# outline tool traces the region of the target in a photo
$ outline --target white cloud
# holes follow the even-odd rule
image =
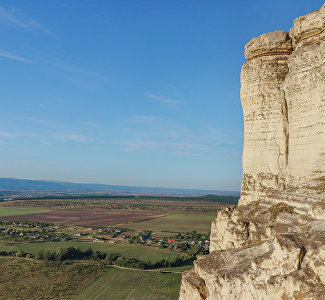
[[[130,119],[130,121],[150,122],[165,121],[164,119],[158,117],[152,116],[141,115],[137,115]]]
[[[46,120],[28,117],[21,115],[10,114],[2,113],[0,111],[0,116],[2,119],[6,119],[6,122],[16,124],[14,123],[22,121],[27,123],[25,124],[30,124],[34,123],[42,125],[39,127],[43,129],[55,130],[57,131],[59,126],[61,130],[65,128],[65,132],[69,132],[74,131],[81,132],[87,130],[89,131],[94,129],[89,125],[92,124],[94,128],[96,124],[100,127],[100,125],[96,123],[86,122],[79,121],[78,123],[70,123],[72,124],[65,123],[61,123],[56,121]]]
[[[14,138],[15,136],[15,134],[7,132],[0,132],[0,137],[7,138]]]
[[[0,7],[0,23],[4,24],[5,25],[26,30],[37,30],[42,31],[48,34],[52,35],[47,28],[35,20],[29,17],[23,15],[18,11],[14,8],[12,8],[9,10],[4,9],[6,8]]]
[[[188,149],[193,147],[190,143],[182,142],[162,142],[148,141],[137,140],[133,141],[127,142],[125,144],[127,145],[126,150],[130,151],[140,149],[147,149],[145,148],[154,149],[172,148],[183,149]]]
[[[31,63],[33,61],[17,56],[12,54],[6,51],[2,50],[0,50],[0,56],[6,58],[12,59],[18,61],[27,63]]]
[[[129,119],[129,121],[134,122],[136,122],[147,127],[145,131],[148,133],[152,132],[151,133],[155,132],[160,135],[163,134],[164,136],[167,132],[170,138],[171,137],[178,137],[187,130],[180,122],[162,118],[161,117],[142,115],[136,115]]]
[[[164,141],[160,141],[144,140],[137,139],[137,140],[126,141],[122,142],[125,146],[124,150],[130,152],[147,153],[148,151],[153,153],[160,154],[164,154],[180,156],[201,156],[203,152],[206,152],[206,145],[194,143],[183,141],[176,142]]]
[[[200,153],[194,153],[182,151],[177,151],[179,152],[174,152],[174,155],[178,156],[189,157],[198,157],[203,155]]]
[[[185,103],[185,101],[169,99],[166,97],[159,96],[154,94],[148,94],[147,96],[150,98],[155,99],[162,102],[166,103],[175,104]]]
[[[46,120],[34,118],[28,118],[20,116],[12,115],[9,116],[6,117],[8,117],[16,119],[23,119],[29,122],[41,124],[47,127],[51,128],[55,128],[59,127],[63,128],[67,128],[71,130],[85,130],[89,129],[89,125],[83,124],[83,126],[79,126],[82,125],[82,122],[79,122],[79,124],[67,124],[49,120]],[[6,116],[4,115],[0,113],[0,116]]]
[[[65,80],[78,86],[89,90],[93,90],[99,84],[105,84],[110,81],[110,78],[103,74],[94,70],[92,70],[74,65],[69,62],[58,59],[57,58],[48,56],[48,54],[43,53],[42,56],[38,56],[38,62],[41,64],[47,65],[49,72],[54,73],[56,77],[58,76]]]
[[[134,122],[138,122],[137,126],[130,127],[124,139],[117,140],[117,143],[123,145],[123,149],[128,152],[147,153],[182,156],[221,155],[226,156],[226,152],[232,149],[242,149],[242,139],[240,137],[234,137],[234,133],[229,130],[221,130],[201,125],[199,129],[194,129],[182,123],[169,120],[154,116],[142,115],[137,115],[128,120]]]
[[[67,141],[80,142],[84,143],[85,142],[89,142],[89,138],[83,135],[74,134],[71,134],[62,136],[54,138],[59,141]]]

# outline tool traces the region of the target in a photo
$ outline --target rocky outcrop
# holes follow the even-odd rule
[[[288,59],[292,51],[292,44],[288,33],[281,31],[268,33],[253,39],[246,45],[245,54],[248,61],[244,63],[241,74],[241,95],[244,118],[244,126],[243,177],[242,185],[241,204],[259,200],[265,197],[270,190],[275,189],[285,190],[288,159],[288,141],[289,137],[288,124],[288,115],[287,104],[285,94],[281,87],[288,73]]]
[[[243,66],[241,76],[241,97],[243,109],[245,129],[245,135],[243,157],[243,177],[240,204],[261,200],[284,201],[293,199],[296,206],[309,210],[311,202],[321,201],[325,185],[325,55],[325,7],[323,6],[320,10],[295,20],[294,25],[289,34],[282,31],[271,32],[255,38],[246,45],[245,52],[247,60]]]
[[[194,269],[183,273],[180,295],[181,300],[200,299],[325,299],[325,4],[321,9],[296,19],[290,32],[278,31],[268,33],[252,39],[245,47],[245,55],[247,59],[242,68],[241,77],[241,97],[244,119],[243,179],[239,206],[222,209],[212,224],[210,242],[210,254],[194,262]]]
[[[244,135],[243,168],[243,175],[240,205],[256,201],[262,201],[272,203],[283,202],[293,205],[302,213],[314,214],[312,205],[324,199],[325,185],[325,4],[321,9],[295,20],[294,26],[289,33],[282,31],[271,32],[252,39],[245,47],[245,55],[247,59],[243,66],[241,74],[241,97],[243,109],[245,130]]]

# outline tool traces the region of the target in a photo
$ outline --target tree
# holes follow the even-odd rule
[[[44,258],[44,250],[40,250],[36,253],[35,258],[39,260],[43,260]]]
[[[26,255],[24,251],[22,250],[18,250],[18,252],[16,254],[17,257],[25,257]]]

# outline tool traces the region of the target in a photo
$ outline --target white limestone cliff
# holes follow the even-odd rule
[[[242,68],[241,77],[241,97],[244,119],[243,179],[239,206],[222,209],[212,224],[210,242],[210,254],[194,262],[194,268],[183,273],[180,295],[180,300],[203,299],[325,299],[325,3],[321,9],[296,19],[290,32],[278,31],[268,33],[252,39],[245,47],[245,55],[247,59]]]

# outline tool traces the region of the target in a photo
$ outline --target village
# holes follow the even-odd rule
[[[148,231],[143,231],[139,232],[132,230],[114,227],[100,227],[66,226],[56,226],[53,224],[47,223],[31,222],[27,221],[23,222],[6,221],[2,220],[0,223],[0,238],[16,242],[22,241],[27,242],[28,240],[38,242],[47,241],[58,242],[71,241],[105,243],[119,243],[138,244],[166,249],[182,251],[195,250],[196,253],[204,254],[208,252],[210,242],[209,239],[209,234],[198,233],[195,231],[183,233],[156,232]]]

